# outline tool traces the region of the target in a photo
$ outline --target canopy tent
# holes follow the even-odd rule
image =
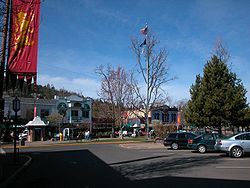
[[[137,124],[126,124],[121,127],[124,129],[129,129],[133,128],[133,129],[137,128],[141,128],[141,126]]]

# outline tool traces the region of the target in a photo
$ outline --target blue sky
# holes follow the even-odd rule
[[[100,80],[94,72],[95,68],[100,65],[112,64],[116,68],[119,64],[129,70],[135,66],[136,60],[130,48],[131,44],[130,37],[135,37],[143,39],[139,31],[147,22],[151,31],[160,41],[159,46],[167,48],[168,54],[168,64],[170,64],[170,74],[179,78],[169,83],[166,88],[172,103],[182,99],[190,99],[189,90],[191,85],[195,80],[195,75],[203,73],[203,68],[205,64],[210,57],[216,40],[220,39],[229,51],[231,55],[232,71],[235,72],[242,81],[246,89],[250,90],[250,76],[249,72],[250,68],[250,46],[250,1],[246,0],[159,0],[152,1],[148,0],[69,0],[44,0],[41,5],[41,18],[39,39],[38,80],[38,84],[45,85],[48,83],[52,84],[58,89],[62,88],[73,91],[80,92],[85,96],[97,98],[97,92],[100,86]],[[248,102],[250,97],[247,92]]]

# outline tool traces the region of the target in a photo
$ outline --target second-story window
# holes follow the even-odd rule
[[[41,117],[42,119],[48,116],[49,116],[49,109],[41,109]]]
[[[154,119],[159,120],[159,114],[160,113],[156,112],[154,114]]]
[[[77,110],[73,110],[72,109],[71,114],[73,120],[77,120],[78,118],[78,111]]]
[[[171,116],[172,122],[177,122],[177,118],[176,114],[172,114],[172,118]]]
[[[82,116],[85,118],[89,118],[89,116],[90,108],[88,104],[84,104],[84,108],[82,110]]]
[[[84,118],[89,118],[89,111],[83,111],[83,114],[82,114]]]

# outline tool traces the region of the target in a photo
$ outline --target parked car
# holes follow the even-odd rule
[[[56,133],[58,134],[54,134],[53,139],[54,140],[60,140],[60,133]]]
[[[163,142],[164,146],[169,146],[173,149],[176,150],[180,148],[187,148],[188,140],[191,139],[192,139],[198,135],[195,135],[195,134],[188,132],[183,132],[179,133],[179,132],[177,133],[171,133],[167,135]]]
[[[216,140],[215,149],[225,152],[230,156],[233,157],[238,158],[242,157],[245,153],[249,153],[250,151],[250,132],[244,132],[234,135],[230,136],[224,139],[218,139]]]
[[[19,140],[26,140],[24,141],[28,140],[28,132],[30,132],[26,129],[20,134],[19,135]]]
[[[217,139],[226,137],[222,135],[217,133],[204,133],[192,139],[189,139],[188,142],[188,148],[198,151],[200,153],[204,153],[208,151],[212,151],[215,150],[215,146],[214,148]]]

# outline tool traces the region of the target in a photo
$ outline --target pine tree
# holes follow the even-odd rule
[[[247,107],[246,90],[243,85],[240,79],[237,78],[236,74],[230,71],[226,63],[221,60],[221,59],[214,55],[207,63],[204,68],[203,73],[203,77],[197,76],[195,84],[191,86],[190,95],[191,93],[191,98],[188,104],[188,110],[186,114],[187,122],[193,124],[197,126],[209,126],[218,128],[220,132],[222,126],[239,126],[242,121],[244,117],[244,111]]]

